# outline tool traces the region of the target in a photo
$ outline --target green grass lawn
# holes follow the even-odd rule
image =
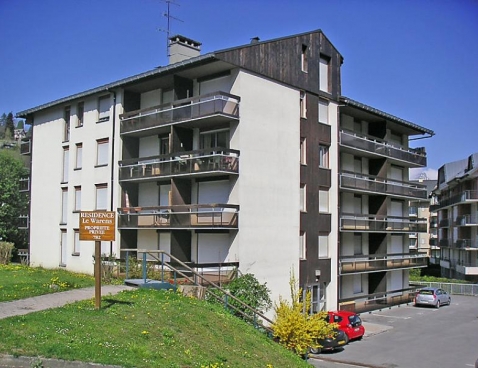
[[[0,320],[0,354],[65,359],[117,365],[125,367],[176,367],[180,368],[261,367],[265,368],[290,367],[310,367],[307,363],[275,343],[267,336],[226,311],[222,306],[183,296],[177,292],[139,289],[103,297],[101,310],[96,310],[94,299],[70,304],[64,307]],[[37,278],[34,270],[18,271],[17,277],[25,283],[29,272],[32,278]],[[51,271],[46,283],[54,277],[67,277]],[[6,277],[2,267],[0,282]]]
[[[88,275],[72,273],[61,269],[53,270],[49,270],[41,268],[35,268],[22,265],[12,264],[7,265],[0,265],[0,302],[22,299],[24,298],[77,288],[94,286],[94,277]]]

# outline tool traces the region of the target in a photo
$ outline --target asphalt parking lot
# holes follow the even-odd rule
[[[337,367],[346,368],[350,367],[393,368],[474,368],[474,364],[478,357],[478,297],[464,296],[452,296],[451,306],[443,306],[438,309],[430,307],[416,307],[409,305],[360,314],[366,328],[366,334],[362,340],[350,342],[344,349],[311,357],[310,362],[314,367]]]

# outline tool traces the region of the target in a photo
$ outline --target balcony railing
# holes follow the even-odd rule
[[[457,239],[454,243],[454,245],[458,248],[462,248],[466,249],[467,248],[469,249],[474,248],[474,249],[478,248],[478,241],[471,239]]]
[[[119,181],[130,181],[149,178],[165,177],[216,172],[220,173],[239,174],[239,151],[220,147],[203,150],[198,150],[165,155],[154,156],[125,160],[119,162]]]
[[[365,151],[376,156],[386,157],[409,163],[418,166],[426,166],[426,154],[424,148],[404,148],[395,146],[385,142],[352,132],[342,130],[340,133],[340,145],[343,146]]]
[[[157,228],[182,229],[207,228],[221,228],[238,229],[239,205],[217,204],[190,204],[188,205],[162,206],[148,207],[129,207],[117,209],[119,213],[118,226],[119,229]]]
[[[215,92],[196,97],[180,100],[146,109],[138,110],[126,113],[121,115],[121,127],[120,131],[122,134],[145,130],[192,120],[196,120],[214,116],[222,116],[235,119],[239,119],[239,107],[240,97],[223,92]]]
[[[30,155],[31,153],[31,139],[27,139],[29,140],[22,140],[20,144],[20,153],[24,155]]]
[[[466,190],[461,193],[446,199],[440,199],[437,204],[430,206],[430,211],[436,211],[443,208],[462,203],[473,202],[478,202],[478,191],[474,190]]]
[[[370,214],[352,214],[342,213],[340,216],[340,231],[352,231],[375,232],[401,232],[412,233],[421,232],[419,233],[427,232],[427,220],[424,218],[418,218],[411,221],[409,217],[385,216]]]
[[[339,298],[339,310],[349,310],[357,313],[361,313],[390,307],[402,304],[406,304],[412,302],[417,289],[416,287],[410,287],[410,288],[374,293],[347,298]]]
[[[25,177],[27,178],[20,178],[19,181],[19,191],[22,192],[26,192],[30,191],[30,177]]]
[[[342,171],[340,175],[340,187],[361,191],[408,197],[411,198],[426,199],[427,195],[426,187],[420,184],[416,184],[409,182],[400,181],[369,175],[347,171]]]
[[[27,215],[23,215],[19,216],[18,228],[21,229],[28,229],[29,227],[29,216]]]
[[[474,226],[478,225],[478,223],[477,216],[469,214],[465,214],[467,215],[456,216],[458,217],[455,220],[455,225],[460,226]]]
[[[398,269],[422,267],[427,267],[428,257],[426,253],[416,253],[412,254],[408,253],[400,253],[398,254],[378,254],[362,255],[346,256],[340,257],[339,263],[340,267],[339,271],[341,275],[353,273],[375,272],[392,269]]]

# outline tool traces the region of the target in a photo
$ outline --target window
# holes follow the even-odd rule
[[[77,211],[81,211],[81,186],[76,186],[75,189],[75,206],[74,210]]]
[[[319,190],[319,212],[324,213],[329,213],[329,192],[325,190]]]
[[[322,91],[329,92],[329,76],[328,78],[329,70],[329,60],[322,57],[320,58],[319,77],[319,89]]]
[[[319,103],[319,122],[325,124],[329,124],[328,113],[328,102],[320,100]]]
[[[107,208],[107,193],[108,189],[107,184],[97,184],[96,187],[96,210],[106,210]]]
[[[218,147],[229,148],[229,130],[222,130],[218,131],[209,131],[200,133],[200,149],[204,149]]]
[[[362,293],[362,275],[360,274],[356,274],[354,275],[353,276],[353,290],[354,294]]]
[[[75,169],[81,169],[82,167],[82,143],[78,143],[77,145],[76,143],[76,156]]]
[[[300,234],[299,243],[299,255],[300,259],[306,259],[306,236],[305,232],[301,232]]]
[[[329,168],[329,146],[319,145],[319,167],[325,168]]]
[[[66,267],[67,249],[67,233],[66,229],[62,229],[61,231],[60,240],[60,266],[64,267],[65,265]]]
[[[318,238],[318,258],[328,258],[328,236],[324,235],[319,235]]]
[[[98,122],[102,122],[107,121],[109,120],[110,108],[110,98],[108,94],[107,96],[103,96],[99,98],[98,103]]]
[[[83,126],[84,112],[84,102],[79,102],[77,106],[77,125],[75,126],[79,127]]]
[[[69,178],[69,147],[64,147],[63,150],[63,168],[62,181],[63,183],[67,183]]]
[[[308,70],[308,46],[304,44],[302,45],[301,64],[301,69],[303,72],[307,72]]]
[[[79,255],[80,253],[80,244],[79,235],[79,231],[80,230],[76,229],[74,231],[74,240],[73,255]]]
[[[301,118],[306,118],[307,116],[306,96],[306,95],[305,91],[300,91],[300,114]]]
[[[300,146],[300,162],[302,165],[306,165],[307,164],[306,159],[306,139],[305,137],[301,137]]]
[[[96,166],[103,166],[108,165],[109,147],[109,139],[108,138],[104,139],[97,140],[97,161]]]
[[[300,191],[300,210],[303,212],[307,211],[306,210],[306,186],[305,184],[301,184]]]
[[[67,213],[68,205],[68,188],[62,188],[62,196],[61,201],[62,199],[61,206],[61,224],[65,224],[67,223],[67,219],[68,211]]]
[[[354,255],[361,255],[363,254],[362,249],[362,234],[358,233],[354,234]]]
[[[64,137],[63,141],[69,141],[70,137],[70,107],[68,106],[69,107],[65,107],[64,114]]]

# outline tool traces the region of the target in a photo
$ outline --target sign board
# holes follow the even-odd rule
[[[79,240],[92,241],[115,241],[115,232],[116,212],[112,211],[81,211],[79,219],[80,220],[79,227]]]

